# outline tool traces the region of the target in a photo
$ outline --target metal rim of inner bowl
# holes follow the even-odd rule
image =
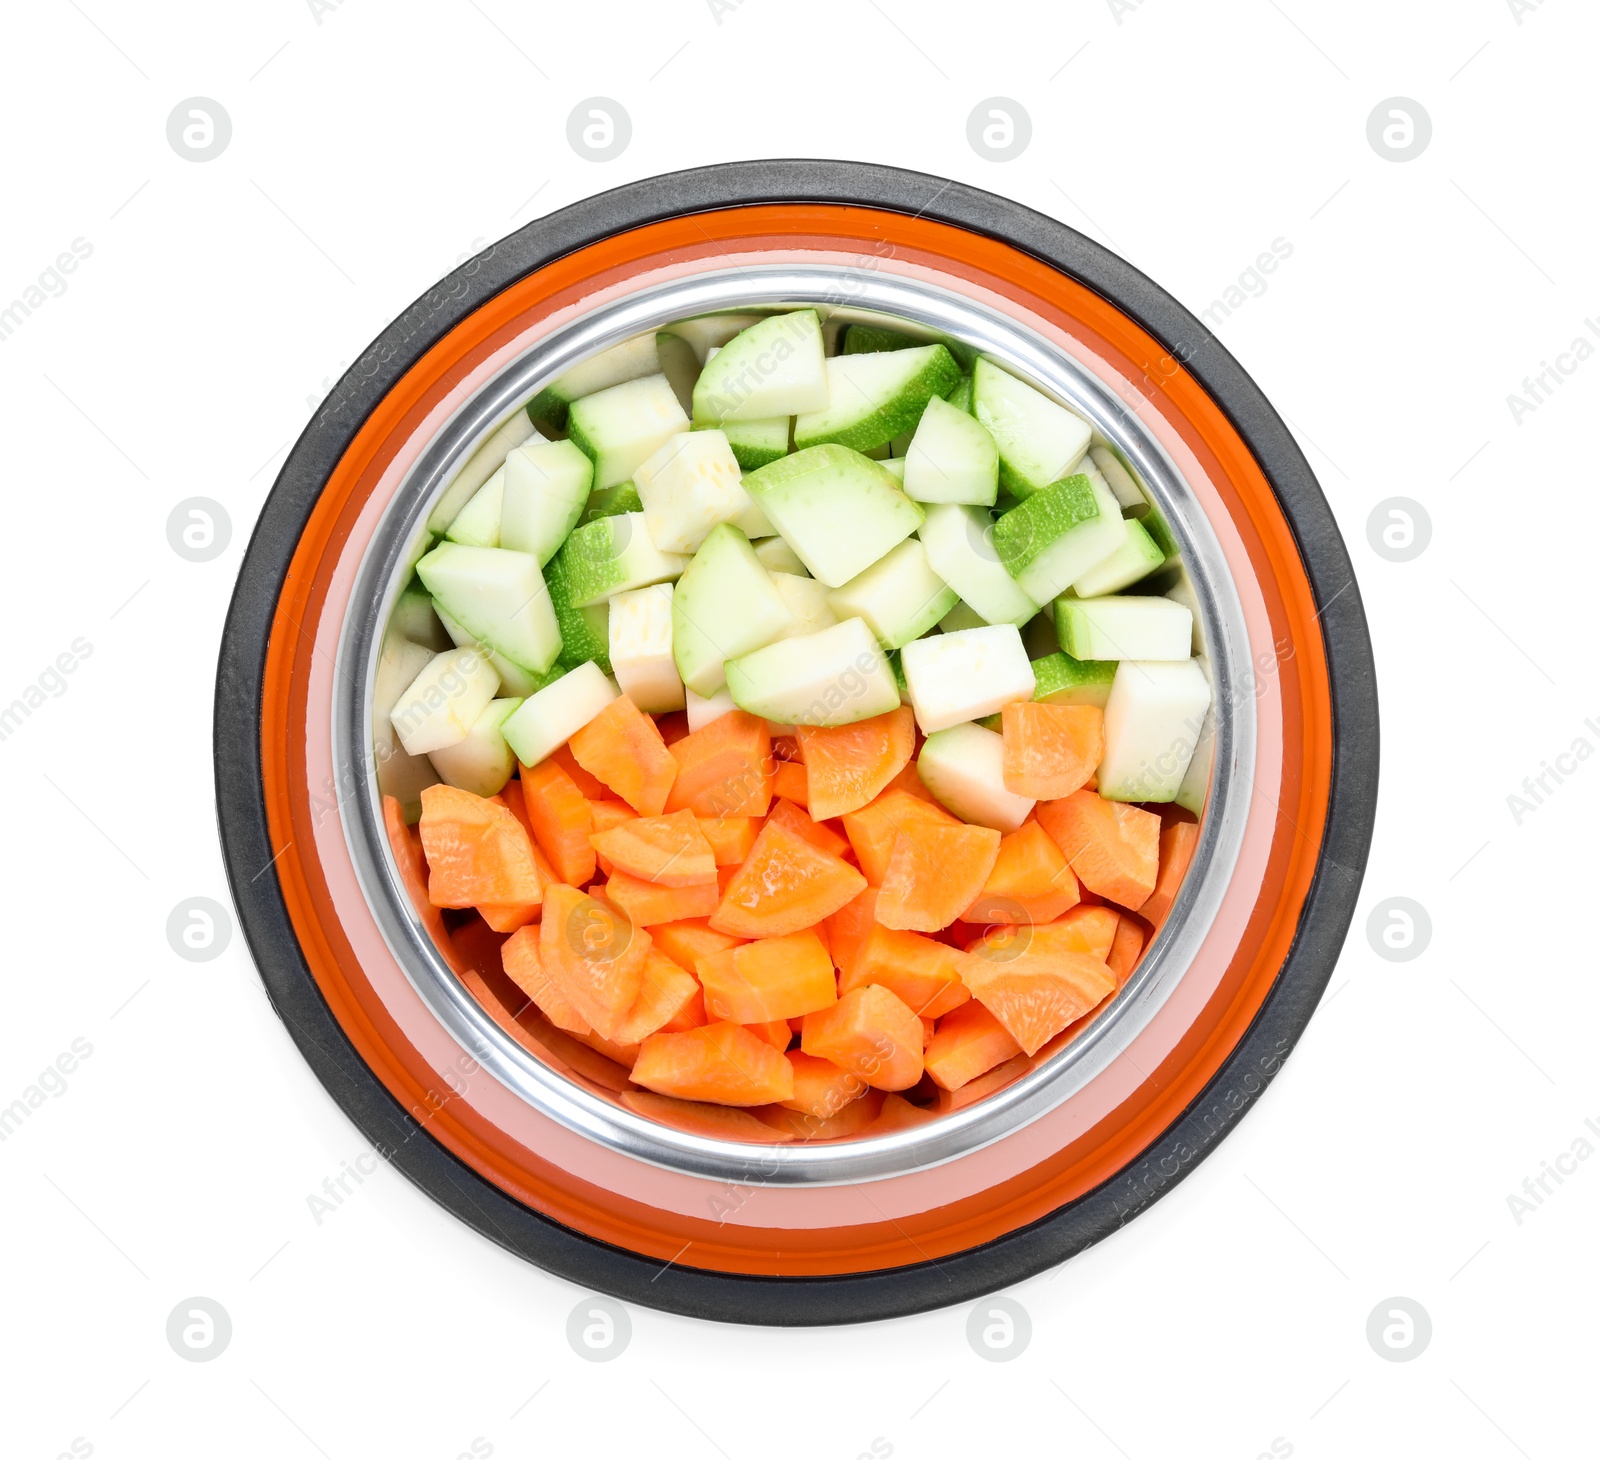
[[[1240,851],[1253,781],[1256,729],[1254,696],[1238,693],[1250,655],[1243,610],[1219,543],[1192,490],[1153,434],[1115,392],[1072,356],[1000,311],[932,282],[853,265],[775,264],[722,269],[653,285],[589,311],[537,341],[477,390],[424,446],[383,513],[357,572],[339,642],[332,730],[339,777],[346,839],[358,880],[384,938],[419,996],[451,1036],[500,1082],[546,1116],[611,1150],[675,1171],[727,1182],[758,1178],[770,1185],[836,1185],[899,1176],[957,1159],[1016,1132],[1082,1090],[1129,1046],[1174,990],[1212,925]],[[372,684],[385,623],[401,585],[400,574],[431,507],[464,459],[541,387],[596,350],[680,318],[719,310],[809,305],[899,316],[989,353],[1065,401],[1127,457],[1174,529],[1200,610],[1202,640],[1211,662],[1217,718],[1213,780],[1195,858],[1170,916],[1126,986],[1080,1037],[1039,1068],[965,1109],[890,1135],[846,1142],[752,1147],[670,1129],[591,1093],[544,1064],[500,1028],[452,972],[409,904],[383,826],[370,738]]]

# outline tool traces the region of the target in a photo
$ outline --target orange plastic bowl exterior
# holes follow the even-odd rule
[[[1364,617],[1347,558],[1308,466],[1255,387],[1196,320],[1125,264],[1069,230],[998,198],[923,176],[849,163],[745,163],[643,182],[537,222],[476,258],[401,317],[342,380],[290,456],[252,542],[227,627],[217,689],[218,811],[240,918],[275,1004],[333,1095],[399,1168],[490,1237],[573,1280],[637,1301],[720,1319],[772,1323],[851,1322],[963,1300],[1052,1265],[1130,1219],[1192,1170],[1278,1071],[1319,997],[1350,920],[1371,833],[1377,764],[1376,700]],[[813,250],[935,272],[958,286],[1010,301],[1116,371],[1213,484],[1245,554],[1276,648],[1272,690],[1281,713],[1281,762],[1269,798],[1270,848],[1247,925],[1208,999],[1157,1067],[1088,1130],[1023,1171],[924,1210],[839,1226],[743,1227],[713,1206],[696,1216],[593,1183],[513,1142],[466,1097],[453,1095],[394,1018],[346,937],[318,850],[317,826],[330,810],[308,773],[307,708],[319,624],[337,560],[398,448],[463,380],[530,327],[663,266],[704,267],[730,256]]]

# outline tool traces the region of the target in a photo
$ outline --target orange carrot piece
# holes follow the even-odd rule
[[[789,761],[777,761],[775,769],[773,788],[775,796],[784,798],[802,807],[809,805],[809,789],[806,765]]]
[[[610,702],[602,711],[567,742],[577,762],[642,816],[657,817],[664,810],[678,767],[655,724],[626,694]]]
[[[838,998],[834,970],[827,951],[814,930],[808,928],[796,933],[749,942],[698,960],[695,970],[704,990],[707,1010],[712,1016],[743,1024],[785,1021],[829,1006]]]
[[[769,1021],[748,1023],[742,1026],[769,1044],[781,1053],[787,1050],[792,1039],[793,1032],[786,1020]]]
[[[446,936],[442,915],[427,897],[428,870],[419,832],[404,821],[404,809],[396,797],[385,795],[383,799],[384,822],[391,849],[404,886],[415,911],[436,944],[443,945]]]
[[[1032,1066],[1028,1056],[1019,1053],[953,1091],[940,1089],[934,1107],[937,1114],[944,1115],[966,1107],[1002,1088],[1029,1071]]]
[[[826,820],[866,807],[909,765],[915,742],[915,726],[912,708],[902,705],[893,711],[840,727],[798,726],[796,731],[810,789],[809,811],[819,820]]]
[[[658,947],[688,972],[693,973],[698,959],[737,946],[742,940],[711,929],[707,921],[703,918],[679,920],[652,926],[651,937]]]
[[[921,1079],[923,1068],[923,1028],[917,1015],[885,987],[873,985],[855,989],[826,1009],[805,1016],[802,1033],[802,1052],[827,1060],[856,1075],[878,1090],[907,1090]]]
[[[1057,705],[1024,701],[1005,706],[1002,711],[1002,773],[1006,788],[1015,794],[1045,801],[1063,798],[1082,788],[1095,773],[1104,751],[1103,716],[1100,708],[1090,705]]]
[[[570,886],[555,884],[547,889],[539,936],[539,959],[544,971],[579,1014],[602,1038],[615,1039],[639,992],[652,943],[649,934],[608,903],[597,900]]]
[[[914,1105],[898,1094],[889,1093],[884,1096],[881,1109],[874,1121],[860,1134],[875,1136],[923,1124],[932,1118],[933,1112]]]
[[[877,926],[875,910],[878,893],[876,888],[868,887],[827,920],[828,938],[831,955],[842,979],[851,975],[861,946],[872,929]]]
[[[631,819],[590,835],[591,844],[618,872],[665,887],[679,888],[716,883],[716,864],[713,852],[693,814],[685,810],[667,815]]]
[[[556,763],[565,771],[586,799],[595,800],[607,799],[611,794],[606,786],[578,763],[569,745],[564,743],[551,753],[547,759]]]
[[[1149,897],[1136,910],[1157,932],[1170,912],[1197,846],[1199,831],[1198,823],[1179,821],[1165,827],[1159,837],[1158,870],[1155,885]]]
[[[902,831],[925,825],[962,825],[940,806],[898,788],[888,790],[867,806],[842,817],[847,837],[857,855],[861,871],[872,886],[881,886],[893,847],[895,837]]]
[[[555,871],[559,881],[575,888],[592,881],[596,867],[595,852],[588,839],[594,826],[590,804],[572,779],[554,760],[548,758],[535,767],[520,767],[520,792],[533,836]]]
[[[897,790],[902,791],[942,810],[943,808],[923,781],[915,759],[913,759],[887,784],[882,794]]]
[[[552,1024],[565,1032],[582,1035],[591,1032],[591,1026],[544,969],[539,950],[539,929],[525,928],[512,935],[501,948],[502,966],[506,974]]]
[[[1071,952],[1084,953],[1102,961],[1109,959],[1119,920],[1119,913],[1109,905],[1075,907],[1059,919],[1049,924],[1034,925],[1029,934],[1043,934],[1051,947]]]
[[[712,848],[717,867],[738,866],[746,859],[761,828],[761,820],[755,817],[698,817],[701,831]]]
[[[646,926],[708,916],[715,912],[720,901],[716,881],[687,887],[670,887],[647,881],[617,869],[604,884],[606,898],[623,912],[637,925]]]
[[[808,812],[791,800],[779,798],[775,800],[768,818],[768,823],[776,821],[788,827],[805,840],[830,855],[841,856],[850,846],[849,841],[827,825],[814,820]]]
[[[971,998],[958,973],[959,950],[920,934],[875,925],[866,932],[847,972],[842,972],[838,984],[840,995],[871,984],[886,987],[922,1018],[938,1019]]]
[[[767,722],[738,710],[723,715],[668,748],[678,770],[665,808],[669,810],[688,809],[703,817],[765,817],[771,800],[775,771]]]
[[[1025,925],[1054,921],[1080,901],[1079,882],[1056,844],[1036,821],[1030,820],[1017,830],[1002,837],[996,863],[977,900],[961,914],[964,921],[975,923],[1011,923]]]
[[[1082,951],[1078,931],[1058,924],[1035,928],[1020,950],[1013,942],[1002,950],[982,939],[960,958],[961,977],[978,1001],[987,1006],[1027,1055],[1032,1055],[1052,1037],[1091,1010],[1116,989],[1116,978],[1104,961]]]
[[[653,946],[643,969],[639,992],[618,1030],[617,1042],[624,1045],[637,1044],[649,1035],[661,1030],[671,1021],[677,1019],[701,992],[696,979]]]
[[[1002,833],[991,828],[958,824],[950,825],[925,824],[913,826],[896,835],[880,889],[876,912],[877,920],[886,927],[923,932],[937,932],[956,919],[979,895],[997,859]]]
[[[635,1083],[660,1094],[724,1105],[758,1105],[781,1102],[793,1096],[793,1071],[787,1060],[772,1045],[734,1022],[719,1022],[681,1033],[649,1035],[643,1042],[631,1075]]]
[[[713,1022],[705,1010],[703,994],[696,979],[693,994],[687,1002],[666,1022],[660,1028],[660,1032],[684,1032]]]
[[[927,1072],[935,1084],[945,1091],[954,1091],[1020,1053],[1022,1047],[985,1005],[975,1000],[959,1007],[941,1020],[925,1055]]]
[[[847,1106],[860,1099],[871,1087],[856,1073],[843,1069],[829,1061],[799,1050],[790,1050],[786,1056],[794,1069],[794,1095],[783,1103],[788,1109],[822,1120],[831,1119]]]
[[[1120,917],[1107,962],[1117,980],[1118,990],[1125,984],[1141,957],[1145,944],[1145,931],[1139,920],[1130,915],[1125,914]]]
[[[861,874],[840,859],[822,852],[781,824],[769,823],[760,833],[749,857],[729,882],[710,923],[718,931],[749,938],[777,937],[809,927],[836,912],[867,885]]]
[[[863,1086],[861,1095],[831,1116],[821,1117],[781,1105],[762,1107],[750,1113],[775,1128],[792,1132],[798,1141],[809,1143],[857,1136],[875,1123],[887,1096],[882,1092]]]
[[[627,1089],[619,1097],[621,1105],[668,1127],[717,1139],[740,1141],[755,1144],[785,1144],[796,1138],[790,1131],[774,1127],[747,1111],[728,1106],[674,1098],[647,1091]]]
[[[1158,871],[1160,816],[1129,804],[1105,800],[1092,791],[1080,790],[1063,799],[1041,802],[1035,810],[1040,823],[1058,845],[1082,883],[1099,895],[1132,911],[1140,907],[1153,892]]]
[[[422,813],[418,825],[429,871],[428,898],[437,907],[466,908],[480,903],[538,905],[542,897],[542,885],[527,834],[506,806],[439,783],[422,792]]]

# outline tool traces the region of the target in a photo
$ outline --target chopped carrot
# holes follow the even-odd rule
[[[649,934],[613,907],[564,884],[554,884],[546,890],[545,910],[540,924],[539,955],[543,971],[590,1026],[604,1038],[614,1039],[622,1028],[625,1017],[638,995],[652,943]]]
[[[1117,980],[1118,990],[1126,983],[1142,954],[1145,943],[1145,931],[1139,920],[1130,915],[1125,914],[1120,917],[1107,962]]]
[[[570,776],[550,757],[535,767],[520,767],[520,792],[532,833],[562,883],[579,888],[594,879],[596,865],[595,852],[588,839],[593,829],[592,808]]]
[[[660,1094],[724,1105],[758,1105],[781,1102],[793,1096],[793,1071],[785,1056],[767,1042],[734,1022],[719,1022],[681,1033],[649,1035],[643,1042],[631,1075],[635,1083]]]
[[[923,1071],[923,1028],[917,1015],[885,987],[873,985],[854,989],[828,1008],[805,1016],[802,1035],[802,1051],[827,1060],[860,1077],[876,1089],[893,1090],[909,1089],[921,1079]]]
[[[598,715],[572,736],[568,743],[576,761],[642,816],[655,817],[663,812],[678,766],[663,740],[654,720],[640,710],[625,694],[610,702]]]
[[[1028,1056],[1019,1053],[953,1091],[940,1089],[934,1107],[939,1115],[949,1114],[977,1102],[1007,1085],[1028,1072],[1031,1066]]]
[[[987,1007],[1030,1056],[1053,1036],[1095,1007],[1116,988],[1116,978],[1104,961],[1080,950],[1081,942],[1076,930],[1057,924],[1036,928],[1020,948],[1014,942],[1001,949],[983,939],[960,958],[961,977],[976,999]]]
[[[711,847],[693,814],[687,810],[661,816],[637,817],[591,835],[590,840],[598,854],[609,860],[613,868],[630,876],[665,887],[678,888],[716,883],[716,864]]]
[[[626,1088],[618,1098],[625,1107],[669,1127],[698,1135],[757,1144],[783,1144],[796,1139],[791,1132],[774,1127],[747,1111],[728,1106],[674,1098],[647,1091]]]
[[[985,1005],[975,1000],[953,1011],[941,1020],[925,1056],[927,1071],[934,1083],[944,1090],[953,1091],[1020,1053],[1022,1047]]]
[[[846,835],[857,855],[861,871],[872,886],[881,886],[887,868],[895,837],[902,830],[921,825],[961,825],[942,807],[921,799],[902,789],[889,789],[868,805],[843,817]]]
[[[563,743],[546,758],[555,762],[564,770],[577,786],[584,797],[593,800],[607,799],[611,794],[606,786],[578,763],[569,744]]]
[[[939,805],[936,798],[923,781],[915,759],[912,759],[884,788],[884,793],[896,790],[901,790],[931,805]]]
[[[866,932],[847,972],[841,972],[838,989],[842,995],[856,988],[874,984],[885,987],[921,1016],[935,1020],[971,998],[958,973],[959,950],[920,934],[874,925]]]
[[[587,1034],[591,1029],[589,1023],[565,995],[557,983],[546,972],[540,957],[538,928],[525,928],[512,935],[501,948],[503,971],[557,1028],[573,1034]]]
[[[705,1008],[703,993],[696,979],[693,993],[689,999],[679,1010],[660,1027],[660,1032],[681,1032],[700,1027],[712,1022]]]
[[[872,802],[909,764],[915,743],[914,712],[906,705],[880,715],[840,727],[798,726],[796,732],[811,792],[809,808],[816,819],[825,820],[858,810]]]
[[[429,869],[428,898],[437,907],[466,908],[480,903],[538,905],[542,898],[542,885],[527,834],[508,808],[454,787],[438,784],[423,789],[419,830]]]
[[[1144,903],[1135,909],[1157,932],[1171,910],[1198,843],[1199,827],[1195,822],[1177,821],[1164,828],[1159,837],[1158,870],[1154,889]]]
[[[1095,773],[1104,751],[1103,716],[1101,708],[1090,705],[1058,705],[1025,701],[1006,705],[1002,711],[1002,774],[1007,791],[1038,800],[1061,799],[1082,788]]]
[[[791,1042],[793,1033],[786,1019],[748,1023],[742,1025],[781,1053],[787,1050]]]
[[[709,916],[717,910],[720,895],[715,881],[688,887],[668,887],[616,870],[604,884],[606,898],[638,925],[647,926]]]
[[[935,933],[957,918],[978,897],[997,859],[1001,836],[997,829],[959,824],[949,825],[927,824],[910,826],[896,835],[882,883],[876,910],[877,920],[887,927]]]
[[[781,824],[769,823],[761,832],[747,860],[733,875],[711,920],[713,929],[738,936],[753,938],[781,936],[808,928],[835,912],[866,886],[865,879],[845,862],[818,849]]]
[[[933,1113],[912,1104],[899,1094],[884,1094],[882,1106],[876,1119],[861,1133],[874,1136],[924,1124]]]
[[[1158,866],[1160,817],[1137,806],[1107,800],[1085,789],[1064,798],[1040,803],[1036,812],[1040,823],[1058,845],[1082,883],[1099,895],[1130,910],[1139,908],[1154,890]]]
[[[712,930],[704,918],[679,920],[652,926],[651,933],[654,944],[687,971],[693,974],[698,959],[737,946],[741,939]]]
[[[809,805],[809,786],[806,765],[784,760],[776,763],[774,779],[774,795],[785,798],[802,807]]]
[[[875,912],[878,893],[876,888],[868,887],[827,920],[830,949],[835,965],[843,978],[851,976],[860,947],[872,928],[877,926]]]
[[[829,1061],[799,1050],[790,1050],[786,1056],[794,1069],[794,1095],[781,1103],[791,1110],[822,1120],[831,1119],[847,1106],[859,1099],[871,1088],[859,1075],[841,1068]]]
[[[406,891],[415,911],[435,943],[442,946],[446,936],[442,916],[427,895],[428,869],[419,833],[405,822],[403,805],[394,796],[384,795],[383,800],[384,822],[392,853]]]
[[[815,821],[807,811],[792,801],[781,797],[774,802],[767,822],[777,821],[787,826],[802,838],[830,855],[841,856],[849,847],[849,841],[826,824]]]
[[[688,809],[703,817],[765,817],[771,800],[775,768],[771,755],[771,738],[765,721],[738,710],[723,715],[668,748],[678,771],[666,804],[668,810]]]
[[[655,718],[657,726],[665,743],[669,746],[684,738],[690,733],[687,714],[683,710],[658,714]]]
[[[1017,830],[1002,837],[996,862],[978,898],[961,916],[966,922],[1030,924],[1053,921],[1078,903],[1080,895],[1077,879],[1057,845],[1036,821],[1030,820]]]
[[[887,1097],[883,1092],[862,1086],[863,1094],[830,1116],[821,1117],[782,1105],[762,1107],[752,1112],[758,1118],[777,1129],[792,1132],[797,1140],[809,1143],[852,1137],[860,1134],[875,1122]]]
[[[828,1007],[838,998],[834,970],[825,946],[810,928],[792,934],[757,940],[699,959],[695,969],[704,990],[707,1010],[712,1016],[743,1024],[782,1021]]]
[[[755,817],[697,817],[702,833],[710,844],[717,867],[740,865],[745,860],[761,828],[761,820]]]
[[[696,979],[657,949],[652,946],[642,974],[640,989],[617,1034],[619,1044],[636,1044],[677,1018],[701,992]]]
[[[601,797],[590,801],[591,821],[592,828],[591,835],[608,832],[627,822],[640,820],[639,814],[621,800]]]

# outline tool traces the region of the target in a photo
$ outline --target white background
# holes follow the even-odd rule
[[[1083,0],[935,7],[898,0],[748,0],[718,16],[704,0],[527,7],[501,0],[202,3],[47,0],[7,11],[1,305],[81,238],[93,252],[0,346],[10,530],[0,703],[10,702],[81,636],[93,651],[0,747],[10,936],[0,1106],[79,1038],[94,1052],[0,1147],[5,1237],[0,1448],[6,1456],[274,1456],[579,1455],[771,1457],[953,1456],[1012,1451],[1094,1457],[1495,1456],[1591,1454],[1599,1160],[1585,1160],[1518,1222],[1506,1200],[1596,1121],[1593,814],[1600,764],[1585,762],[1518,824],[1506,798],[1600,716],[1595,656],[1593,415],[1600,360],[1586,362],[1520,424],[1506,401],[1596,317],[1593,72],[1600,18],[1578,0],[1344,0]],[[306,1199],[365,1148],[273,1017],[238,934],[216,962],[182,962],[165,939],[168,911],[195,894],[227,902],[212,813],[210,709],[218,631],[249,527],[316,400],[387,320],[461,259],[537,216],[633,178],[738,157],[870,158],[997,190],[1090,233],[1201,311],[1280,237],[1293,256],[1217,331],[1297,431],[1349,542],[1373,630],[1384,709],[1382,806],[1361,909],[1325,1002],[1282,1076],[1215,1156],[1128,1231],[1012,1293],[1032,1317],[1032,1344],[1011,1363],[984,1363],[966,1343],[964,1308],[850,1330],[723,1329],[636,1308],[630,1349],[603,1367],[577,1358],[564,1334],[579,1293],[479,1239],[385,1167],[318,1225]],[[1413,897],[1432,915],[1432,944],[1413,962],[1384,961],[1368,946],[1367,914],[1388,896]],[[183,1363],[164,1337],[168,1312],[194,1294],[228,1310],[233,1341],[213,1363]],[[168,512],[192,495],[224,503],[234,538],[214,562],[188,563],[167,545]],[[620,101],[634,124],[626,152],[598,165],[568,147],[567,114],[594,94]],[[1032,116],[1032,145],[1014,162],[987,162],[967,144],[968,113],[998,93]],[[1368,1313],[1395,1294],[1427,1309],[1434,1337],[1414,1362],[1386,1363],[1366,1340]],[[1368,113],[1394,95],[1416,99],[1434,124],[1427,151],[1397,164],[1368,145]],[[1368,514],[1395,495],[1424,505],[1433,540],[1412,562],[1389,563],[1368,545]],[[198,94],[232,116],[229,148],[199,165],[168,145],[167,115]]]

